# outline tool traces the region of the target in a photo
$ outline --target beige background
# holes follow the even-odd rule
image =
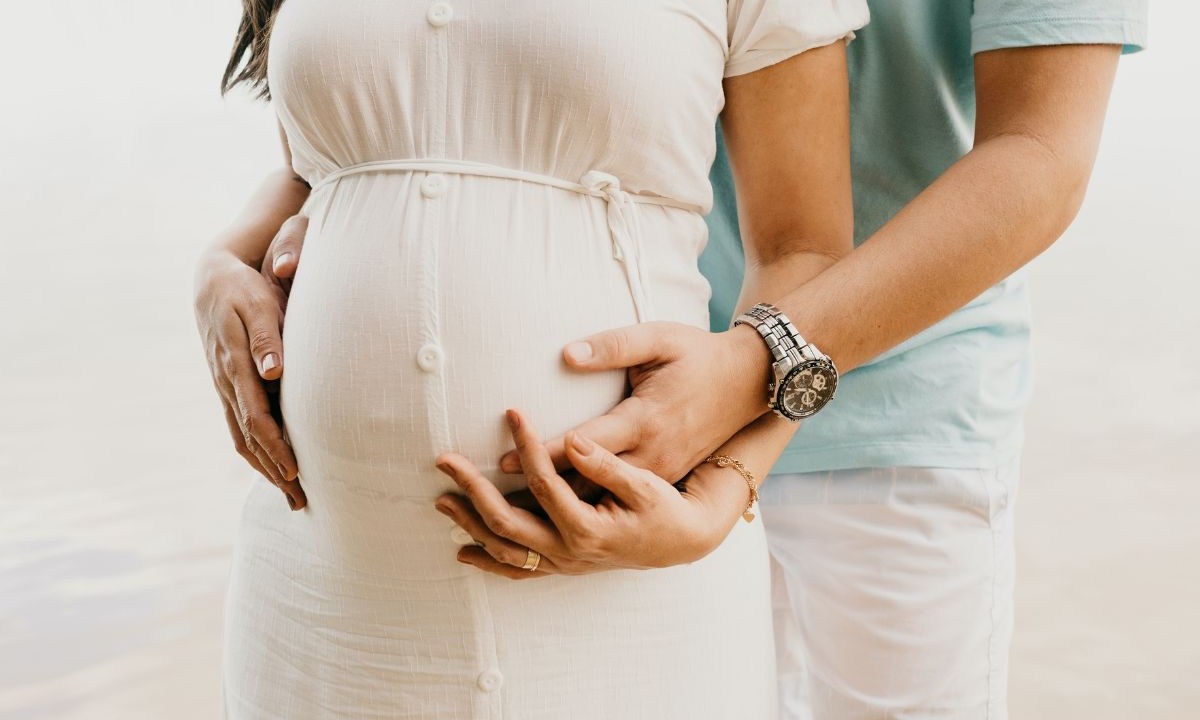
[[[0,108],[0,718],[197,719],[216,716],[221,597],[236,516],[246,487],[255,480],[229,445],[191,320],[191,269],[199,249],[235,212],[262,174],[280,162],[271,115],[241,96],[222,103],[214,91],[239,9],[233,0],[87,2],[68,0],[6,8],[0,34],[4,102]],[[1090,197],[1068,236],[1035,265],[1038,375],[1019,510],[1018,627],[1013,656],[1012,717],[1029,720],[1191,718],[1200,713],[1200,635],[1195,625],[1200,598],[1197,505],[1200,500],[1200,284],[1200,141],[1193,30],[1200,16],[1187,2],[1163,2],[1154,7],[1152,51],[1124,60]]]

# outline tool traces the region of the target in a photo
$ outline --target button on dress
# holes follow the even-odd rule
[[[252,488],[243,511],[226,603],[223,703],[226,718],[638,719],[773,718],[775,697],[767,554],[761,523],[740,524],[710,556],[684,567],[511,581],[456,563],[455,553],[472,539],[433,509],[434,498],[456,486],[432,466],[440,451],[462,451],[505,492],[522,487],[523,477],[501,474],[495,462],[511,444],[502,412],[521,407],[548,438],[612,408],[625,394],[623,373],[571,373],[560,360],[563,344],[594,332],[651,319],[707,327],[708,285],[697,269],[712,194],[707,180],[724,77],[750,72],[848,35],[868,19],[862,0],[616,0],[452,0],[444,2],[287,0],[277,15],[270,44],[269,79],[276,111],[290,141],[294,167],[314,188],[304,208],[311,221],[286,316],[281,404],[310,505],[293,513],[265,483]]]

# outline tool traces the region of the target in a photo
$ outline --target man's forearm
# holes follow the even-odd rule
[[[787,256],[761,266],[749,266],[737,309],[743,311],[757,302],[770,301],[780,307],[809,340],[831,356],[842,373],[854,368],[945,317],[1029,261],[1049,246],[1072,220],[1082,198],[1087,174],[1064,168],[1060,160],[1035,141],[1015,136],[1002,136],[985,142],[961,160],[862,246],[840,259],[810,253]],[[720,452],[740,458],[762,480],[799,427],[768,412],[721,447]],[[757,333],[748,329],[735,337],[742,345],[748,376],[756,379],[752,397],[765,396],[766,372],[753,373],[769,364],[769,354]],[[726,474],[700,467],[688,484],[700,492],[728,492]]]
[[[747,325],[730,332],[744,347],[743,357],[748,359],[745,372],[737,374],[748,384],[755,414],[760,416],[720,446],[716,453],[737,458],[751,471],[760,486],[766,479],[771,468],[789,444],[799,425],[780,417],[768,410],[766,386],[769,374],[765,369],[770,361],[770,354],[760,335]],[[760,299],[779,296],[817,277],[838,261],[836,257],[810,252],[801,252],[773,258],[770,262],[748,267],[738,309],[747,309]],[[688,478],[687,484],[690,492],[710,497],[712,506],[738,508],[747,491],[732,470],[705,464],[694,469]],[[736,391],[725,395],[726,403],[739,395]]]
[[[1087,175],[1072,168],[1062,168],[1059,159],[1034,139],[1003,135],[983,143],[962,159],[859,248],[812,280],[775,301],[811,341],[831,356],[842,373],[858,366],[939,321],[1030,261],[1053,243],[1073,220],[1083,196]]]
[[[283,168],[266,176],[259,187],[234,222],[219,234],[213,244],[213,248],[232,253],[248,265],[258,269],[271,242],[285,220],[299,212],[310,192],[308,185],[288,168]]]
[[[977,106],[976,147],[943,174],[861,246],[822,274],[775,301],[811,341],[832,357],[843,372],[862,364],[946,317],[1037,256],[1060,236],[1079,210],[1095,157],[1121,47],[1112,44],[1016,48],[980,53],[975,60]]]

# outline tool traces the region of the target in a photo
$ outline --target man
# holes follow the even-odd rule
[[[763,301],[778,305],[801,335],[842,372],[836,397],[804,423],[762,490],[762,508],[773,556],[782,705],[788,718],[1005,718],[1008,651],[1012,625],[1012,519],[1023,412],[1030,388],[1028,291],[1020,268],[1056,240],[1076,215],[1091,171],[1118,56],[1145,44],[1145,3],[1137,0],[916,0],[872,3],[872,22],[850,46],[857,250],[783,298],[738,298],[743,265],[728,167],[722,154],[712,170],[717,197],[703,269],[713,285],[712,328],[724,331],[734,313]],[[566,360],[583,371],[639,366],[632,400],[578,429],[600,446],[606,462],[593,474],[641,478],[633,464],[674,482],[764,411],[772,357],[760,337],[743,329],[716,334],[656,323],[605,333],[567,347]],[[655,538],[674,539],[651,507],[622,528],[560,522],[557,532],[591,537],[574,572],[640,565],[647,541],[636,523],[660,529]],[[447,499],[453,518],[476,538],[499,536],[540,552],[529,517],[469,486],[469,501]],[[295,464],[250,390],[243,390],[231,415],[246,454],[262,465],[276,463],[290,493]],[[263,378],[279,377],[278,312],[241,312]],[[280,276],[290,276],[298,257],[301,221],[282,230],[269,256]],[[485,570],[519,578],[524,571],[489,554],[486,546],[465,548],[461,557]],[[561,437],[546,446],[561,468],[566,452]],[[204,303],[205,316],[229,315],[228,304]],[[515,472],[521,463],[510,454],[501,466]]]

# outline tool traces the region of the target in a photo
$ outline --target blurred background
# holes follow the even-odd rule
[[[192,267],[201,247],[234,215],[264,174],[282,162],[271,110],[241,95],[222,101],[216,90],[240,11],[237,0],[124,0],[119,3],[67,1],[8,5],[0,32],[0,71],[5,93],[0,118],[0,719],[196,719],[217,717],[222,597],[237,514],[254,475],[232,449],[196,336],[191,311]],[[1012,661],[1011,716],[1025,720],[1196,718],[1200,704],[1200,521],[1200,218],[1200,103],[1196,91],[1200,68],[1192,36],[1200,11],[1190,3],[1164,2],[1153,7],[1150,51],[1123,60],[1089,197],[1072,230],[1034,266],[1038,386],[1030,415],[1018,520],[1017,627]]]

